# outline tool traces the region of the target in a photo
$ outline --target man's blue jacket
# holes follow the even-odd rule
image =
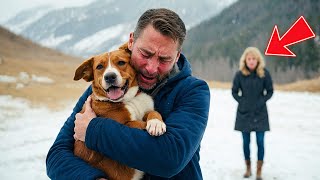
[[[200,144],[207,124],[210,101],[210,93],[207,83],[196,78],[191,75],[191,68],[189,63],[185,57],[181,54],[178,62],[179,72],[174,76],[169,78],[165,84],[154,97],[155,104],[155,108],[162,116],[168,129],[164,135],[157,137],[150,136],[146,131],[130,128],[126,126],[109,119],[96,117],[90,122],[86,132],[85,143],[87,147],[103,154],[131,167],[138,169],[146,173],[145,179],[179,179],[183,180],[190,179],[195,180],[202,179],[202,175],[199,163],[200,157],[199,153],[200,149]],[[61,129],[54,143],[48,153],[46,161],[48,176],[52,179],[65,180],[78,179],[95,179],[99,177],[107,177],[102,171],[94,168],[73,154],[74,138],[73,139],[74,129],[75,114],[80,112],[86,99],[93,92],[90,86],[80,98],[75,107],[72,113]]]

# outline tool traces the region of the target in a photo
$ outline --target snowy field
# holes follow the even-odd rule
[[[320,94],[275,92],[274,96],[268,103],[271,131],[266,133],[265,138],[265,163],[263,169],[263,174],[264,180],[320,180]],[[45,157],[57,134],[64,122],[71,112],[74,103],[71,103],[69,107],[64,111],[58,112],[52,112],[46,108],[32,109],[26,101],[2,95],[0,98],[0,176],[1,180],[23,179],[34,180],[48,179],[45,170]],[[208,126],[202,143],[201,152],[201,163],[205,180],[237,180],[241,179],[244,172],[244,164],[243,159],[241,134],[233,130],[237,103],[233,99],[229,90],[223,90],[213,89],[210,114]],[[252,134],[251,147],[252,161],[256,162],[256,147],[254,134]],[[255,172],[254,175],[249,180],[255,179]]]

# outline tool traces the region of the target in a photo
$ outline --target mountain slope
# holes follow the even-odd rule
[[[227,0],[223,1],[213,0],[203,0],[199,1],[187,0],[165,0],[161,1],[153,0],[146,1],[134,0],[129,1],[123,0],[97,0],[90,4],[82,7],[67,8],[61,9],[56,9],[49,11],[40,18],[19,30],[23,36],[48,47],[54,48],[66,53],[81,56],[87,56],[105,51],[111,49],[121,44],[128,39],[129,32],[133,31],[135,24],[142,13],[149,8],[162,7],[166,7],[175,10],[182,18],[185,22],[188,28],[201,22],[201,21],[219,13],[222,9],[236,1],[234,0]],[[4,25],[11,29],[15,29],[25,22],[24,20],[20,21],[12,19]]]
[[[80,65],[82,60],[79,58],[68,56],[54,50],[40,46],[26,39],[16,35],[0,26],[0,95],[11,95],[15,97],[21,97],[31,100],[36,105],[46,104],[51,107],[57,108],[62,103],[80,96],[80,95],[88,84],[82,81],[78,82],[73,81],[74,70]]]
[[[39,6],[30,9],[24,10],[15,15],[13,18],[11,18],[5,23],[7,27],[10,27],[10,30],[14,32],[19,34],[31,24],[38,20],[39,19],[43,16],[50,11],[54,9],[53,7],[49,6]]]
[[[281,37],[302,14],[319,37],[319,29],[320,15],[319,16],[320,4],[318,0],[303,0],[289,1],[291,0],[278,1],[258,0],[260,1],[240,0],[222,11],[219,15],[212,18],[189,30],[187,39],[183,50],[196,66],[194,73],[207,79],[230,81],[238,67],[238,61],[244,49],[249,46],[257,46],[263,54],[266,47],[273,29],[274,25],[278,25]],[[276,82],[282,83],[295,81],[301,79],[316,77],[320,74],[320,46],[319,38],[317,38],[288,47],[297,54],[297,58],[290,58],[266,57],[268,67]]]
[[[39,45],[27,39],[17,35],[4,28],[0,26],[0,37],[1,45],[0,52],[2,56],[10,58],[14,58],[26,60],[42,60],[47,61],[45,60],[54,61],[65,61],[67,62],[71,60],[75,61],[73,60],[79,59],[69,56],[67,56],[60,52]],[[61,57],[66,58],[68,59],[61,59]]]

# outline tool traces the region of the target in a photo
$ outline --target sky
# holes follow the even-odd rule
[[[2,0],[0,3],[0,23],[4,22],[10,18],[11,17],[24,10],[39,6],[48,5],[55,7],[61,8],[64,7],[81,6],[89,3],[95,0]]]

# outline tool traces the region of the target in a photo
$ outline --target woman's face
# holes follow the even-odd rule
[[[255,54],[250,53],[249,52],[246,56],[245,62],[248,68],[252,71],[256,69],[258,62],[257,58],[253,55]]]

